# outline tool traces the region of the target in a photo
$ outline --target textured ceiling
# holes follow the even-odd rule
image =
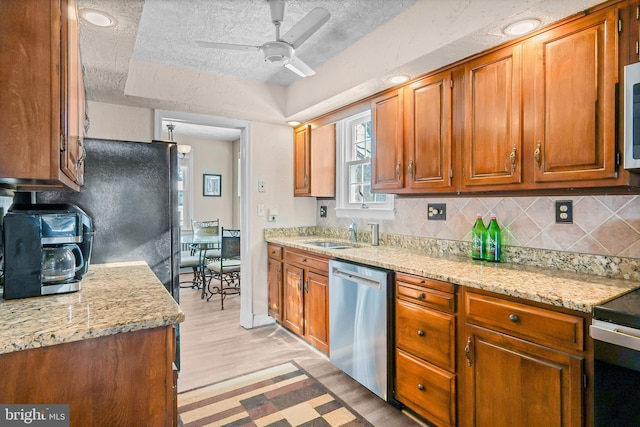
[[[104,10],[116,18],[118,24],[110,28],[97,28],[81,21],[80,37],[88,100],[172,111],[192,112],[236,119],[278,122],[291,119],[306,120],[392,86],[385,78],[397,71],[414,77],[504,42],[510,38],[501,33],[502,28],[519,18],[538,17],[545,25],[598,4],[598,0],[286,0],[282,35],[314,7],[324,7],[331,12],[331,19],[297,50],[297,55],[317,71],[314,77],[301,78],[288,70],[264,62],[259,52],[227,51],[197,47],[196,40],[259,45],[274,38],[275,33],[266,0],[108,0],[78,0],[78,7]]]

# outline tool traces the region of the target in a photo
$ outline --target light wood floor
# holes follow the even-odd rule
[[[331,364],[326,356],[319,352],[279,325],[270,325],[248,330],[239,326],[239,311],[240,297],[231,295],[225,299],[225,310],[221,312],[219,297],[215,296],[211,301],[201,300],[199,292],[191,289],[180,289],[180,305],[185,314],[185,320],[180,326],[181,354],[181,367],[178,383],[178,391],[184,391],[292,360],[301,366],[375,426],[386,427],[405,427],[422,425],[382,400]]]

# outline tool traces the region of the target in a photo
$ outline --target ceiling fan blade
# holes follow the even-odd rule
[[[201,47],[208,48],[225,49],[229,50],[250,51],[256,51],[260,50],[260,46],[241,45],[237,44],[222,43],[202,41],[196,41],[196,44]]]
[[[327,10],[319,7],[316,7],[296,24],[285,34],[281,38],[281,40],[291,45],[295,48],[297,48],[329,20],[330,14]]]
[[[306,77],[311,76],[316,74],[314,70],[301,60],[295,56],[292,56],[289,60],[285,65],[286,68],[292,71],[302,77]]]
[[[285,5],[284,0],[268,0],[270,8],[271,18],[272,22],[282,22],[284,18],[284,13]]]

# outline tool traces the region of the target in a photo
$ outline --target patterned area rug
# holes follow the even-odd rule
[[[315,379],[292,361],[284,364],[178,394],[178,411],[181,425],[186,427],[205,426],[237,426],[278,427],[295,426],[308,427],[337,426],[353,427],[360,426],[369,427],[373,426],[329,391]]]

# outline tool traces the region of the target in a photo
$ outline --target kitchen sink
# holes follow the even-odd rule
[[[304,242],[307,244],[327,249],[340,249],[351,248],[355,247],[355,246],[347,244],[343,242],[325,241],[310,241],[308,242]]]

